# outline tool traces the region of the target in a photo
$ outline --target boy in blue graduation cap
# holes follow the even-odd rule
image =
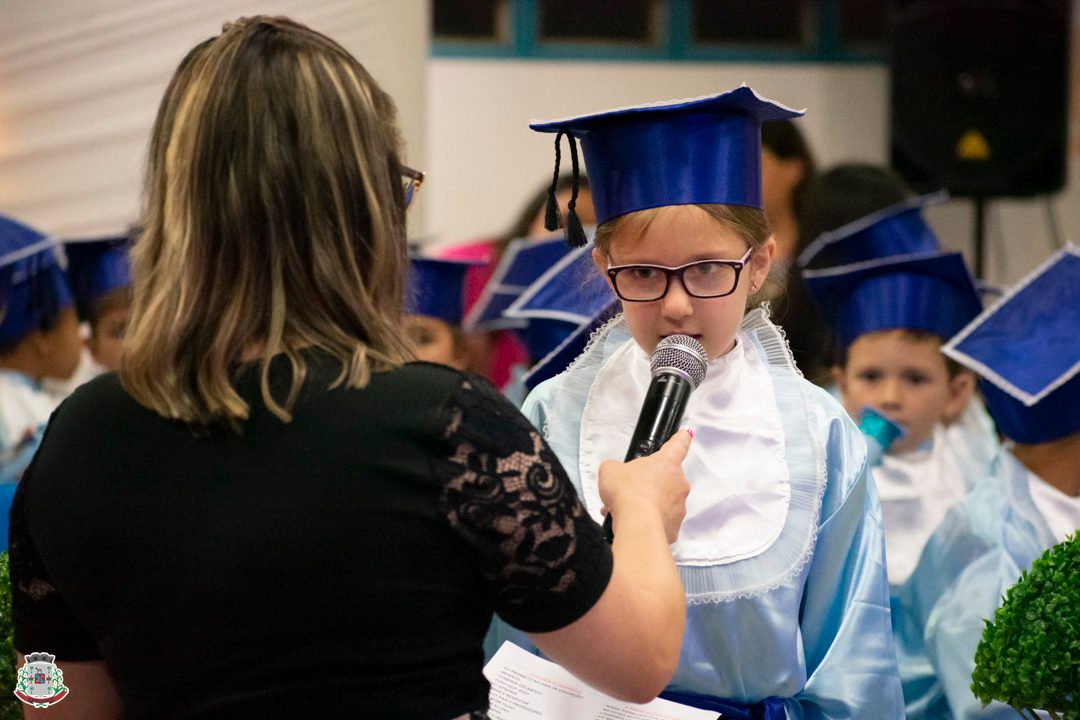
[[[942,352],[979,374],[988,409],[1007,441],[995,466],[962,503],[954,507],[930,539],[916,569],[900,596],[901,621],[911,628],[904,636],[911,641],[910,653],[922,658],[903,672],[909,718],[1013,718],[1016,711],[996,702],[983,709],[970,690],[975,652],[987,617],[991,619],[1005,592],[1043,551],[1080,529],[1080,332],[1080,250],[1071,246],[1053,256],[947,343]]]
[[[832,396],[800,377],[780,333],[758,302],[776,247],[761,207],[761,122],[802,115],[743,88],[691,100],[644,105],[532,125],[532,129],[568,138],[572,167],[577,165],[577,142],[581,142],[598,222],[592,258],[598,272],[619,299],[620,315],[594,334],[584,353],[565,371],[535,387],[522,410],[545,434],[593,519],[603,521],[597,471],[602,461],[624,457],[651,378],[649,358],[663,338],[680,334],[697,340],[706,375],[689,398],[683,422],[695,436],[683,467],[691,486],[684,523],[671,547],[687,596],[686,626],[679,666],[662,697],[733,717],[902,717],[902,702],[890,629],[880,512],[865,463],[865,446],[855,425]],[[617,562],[629,562],[619,539],[635,532],[615,515],[613,550]],[[567,233],[573,245],[585,240],[568,216]]]
[[[903,432],[895,437],[873,472],[883,510],[890,586],[900,587],[914,568],[923,546],[949,507],[963,497],[974,482],[985,474],[996,451],[996,440],[989,429],[972,446],[986,446],[979,460],[961,459],[955,451],[956,441],[946,435],[946,426],[964,413],[974,396],[975,376],[940,353],[941,345],[981,311],[981,301],[960,254],[936,252],[937,240],[918,212],[918,205],[911,202],[873,214],[866,219],[824,235],[813,246],[839,266],[803,272],[803,277],[826,322],[832,326],[839,359],[832,372],[844,404],[852,416],[858,419],[867,408],[898,424]]]
[[[406,314],[404,329],[418,360],[442,364],[462,371],[468,364],[468,355],[462,331],[465,277],[467,271],[480,262],[453,260],[414,256],[410,260]]]
[[[131,285],[128,237],[109,237],[107,238],[69,241],[65,243],[69,277],[79,318],[89,325],[90,333],[86,344],[95,362],[107,371],[119,370],[122,354],[122,343],[131,312]]]
[[[10,483],[18,480],[37,447],[49,417],[58,401],[43,390],[41,384],[46,378],[66,379],[72,375],[79,363],[81,340],[69,285],[58,259],[57,242],[31,228],[5,216],[0,216],[0,482]]]

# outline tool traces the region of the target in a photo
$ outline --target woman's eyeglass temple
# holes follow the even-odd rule
[[[402,165],[400,170],[402,177],[404,204],[406,209],[410,206],[421,187],[425,177],[425,173],[406,166]]]

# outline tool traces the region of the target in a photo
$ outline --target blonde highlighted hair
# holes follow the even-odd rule
[[[354,58],[333,40],[285,18],[253,17],[226,25],[221,34],[198,45],[182,60],[165,93],[153,128],[147,172],[147,197],[141,233],[132,252],[133,308],[121,374],[122,385],[137,401],[164,416],[202,425],[225,423],[237,428],[251,410],[233,385],[239,363],[260,359],[263,401],[281,420],[288,421],[307,372],[303,348],[318,348],[340,360],[342,371],[334,384],[363,387],[372,373],[399,365],[409,357],[400,328],[407,254],[399,156],[400,144],[393,101]],[[269,360],[283,353],[292,367],[291,383],[278,398],[269,384]]]

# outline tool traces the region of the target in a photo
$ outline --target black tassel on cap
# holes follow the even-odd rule
[[[573,134],[568,135],[570,145],[572,169],[572,187],[571,198],[568,204],[568,209],[566,225],[566,235],[569,246],[577,248],[585,246],[588,241],[576,211],[576,204],[579,191],[579,166],[576,140]],[[554,196],[553,192],[549,198],[549,202]]]
[[[546,230],[553,232],[561,227],[561,221],[560,212],[556,195],[556,191],[558,183],[561,158],[561,153],[560,142],[564,132],[558,132],[555,138],[555,166],[552,183],[549,189],[544,218],[544,226]]]

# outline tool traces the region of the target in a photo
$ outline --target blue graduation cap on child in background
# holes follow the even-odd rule
[[[479,260],[446,259],[412,255],[410,259],[406,313],[433,317],[443,321],[452,326],[460,326],[463,320],[466,273],[472,267],[485,264]]]
[[[813,240],[798,257],[799,267],[817,269],[849,264],[900,255],[940,251],[940,242],[922,216],[922,208],[944,202],[949,198],[947,191],[940,191],[931,194],[910,198],[822,234]]]
[[[525,327],[528,320],[508,316],[504,313],[511,305],[529,286],[567,254],[570,250],[558,235],[534,239],[525,238],[512,241],[507,245],[493,274],[476,302],[465,318],[464,326],[467,331],[490,331]]]
[[[592,247],[586,246],[572,250],[547,270],[535,281],[509,306],[503,315],[528,322],[526,326],[516,331],[527,347],[530,357],[539,360],[545,358],[581,327],[592,322],[601,313],[617,304],[617,299],[606,281],[597,271],[591,255]]]
[[[986,404],[1001,433],[1013,441],[1029,444],[1048,442],[1080,432],[1080,249],[1071,245],[1057,253],[1023,280],[1000,301],[973,321],[943,347],[943,353],[979,374]]]
[[[544,381],[566,370],[584,351],[592,335],[618,312],[618,304],[612,304],[600,310],[587,322],[580,325],[534,365],[523,377],[523,384],[529,392]]]
[[[832,328],[838,345],[844,349],[862,335],[873,332],[899,328],[928,331],[946,340],[960,330],[982,311],[981,301],[960,253],[938,253],[934,252],[878,259],[832,268],[804,271],[803,276],[808,290],[821,309],[823,317]]]
[[[129,259],[130,239],[127,235],[65,241],[64,248],[68,264],[68,276],[79,317],[85,322],[91,319],[98,303],[110,292],[131,287],[130,263]]]
[[[697,98],[627,107],[552,121],[534,121],[529,127],[538,132],[556,133],[556,179],[560,160],[560,139],[568,134],[574,175],[578,172],[576,141],[580,141],[585,158],[598,225],[627,213],[661,206],[691,204],[730,204],[761,208],[760,131],[762,121],[799,117],[804,113],[762,98],[745,85],[729,92]],[[571,208],[566,222],[569,242],[576,247],[587,243]],[[553,231],[557,225],[557,206],[551,191],[545,227]]]
[[[61,310],[72,305],[72,296],[66,277],[59,260],[58,241],[6,216],[0,215],[0,345],[16,342],[28,334],[43,327],[44,322]]]

